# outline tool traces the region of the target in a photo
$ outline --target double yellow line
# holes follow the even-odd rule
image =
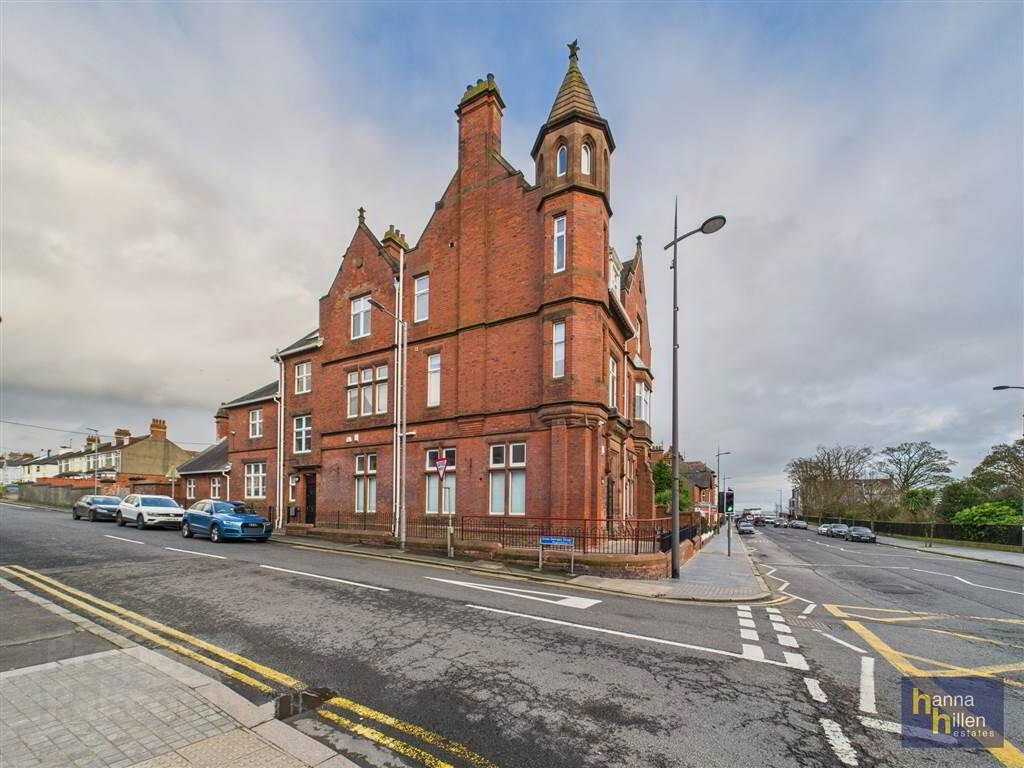
[[[298,679],[117,605],[89,594],[22,566],[0,566],[0,571],[81,610],[213,669],[266,694],[275,694],[282,687],[289,689],[304,689],[308,686]],[[409,723],[343,697],[335,695],[316,711],[325,720],[414,760],[430,768],[456,768],[451,764],[422,749],[370,726],[347,717],[334,710],[343,710],[358,716],[359,720],[373,720],[393,730],[406,734],[439,751],[448,753],[473,768],[498,768],[495,764],[461,744],[415,724]],[[209,656],[216,656],[246,670],[241,671]],[[207,652],[208,656],[186,647],[183,642]],[[276,683],[276,688],[264,681]]]

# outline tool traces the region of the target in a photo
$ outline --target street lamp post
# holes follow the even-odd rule
[[[731,556],[731,528],[730,519],[727,513],[726,506],[726,497],[721,475],[721,456],[730,455],[732,451],[721,451],[719,445],[716,455],[716,482],[718,486],[717,490],[721,495],[722,501],[721,508],[726,518],[725,522],[727,530],[727,556]]]
[[[1024,390],[1024,386],[1010,385],[998,385],[993,387],[993,390],[997,391],[1012,390]],[[1024,550],[1024,526],[1022,526],[1022,550]],[[1021,490],[1022,494],[1022,504],[1024,504],[1024,486]],[[1022,431],[1022,437],[1024,437],[1024,431]],[[1022,506],[1022,510],[1024,510],[1024,506]]]
[[[94,495],[98,495],[98,458],[99,436],[98,428],[90,428],[86,427],[86,430],[93,432],[95,437],[93,457],[94,471]]]
[[[678,232],[678,198],[676,196],[674,214],[673,239],[663,250],[672,249],[671,268],[673,272],[673,338],[672,361],[673,368],[672,383],[673,388],[672,397],[672,509],[671,573],[672,579],[679,579],[680,554],[679,523],[679,451],[678,428],[678,395],[679,391],[678,372],[678,278],[677,247],[679,242],[695,234],[712,234],[724,227],[726,220],[724,216],[714,216],[708,219],[699,227],[680,236]]]
[[[398,516],[398,536],[400,549],[404,552],[406,545],[405,465],[408,432],[407,428],[406,401],[408,323],[402,316],[402,289],[400,285],[396,293],[398,304],[398,314],[393,313],[371,296],[369,304],[376,309],[395,319],[397,330],[395,368],[396,366],[395,420],[397,436],[396,445],[397,450],[393,458],[396,482],[393,486],[393,490]]]

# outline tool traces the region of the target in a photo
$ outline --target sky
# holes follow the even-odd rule
[[[770,505],[789,492],[784,465],[824,444],[892,445],[926,439],[949,451],[963,475],[993,446],[1019,435],[1024,399],[991,386],[1024,383],[1024,74],[1024,6],[1015,2],[502,4],[200,3],[3,3],[0,16],[0,418],[58,431],[0,424],[0,451],[81,446],[85,427],[146,433],[151,417],[165,418],[171,438],[194,450],[212,442],[216,406],[276,377],[270,354],[317,326],[317,298],[327,290],[363,205],[378,236],[392,223],[416,240],[455,169],[457,142],[454,108],[467,84],[494,72],[505,101],[502,153],[532,181],[530,149],[566,70],[568,41],[579,38],[581,68],[614,135],[611,240],[621,255],[643,234],[655,379],[654,433],[667,444],[671,436],[671,271],[661,246],[671,239],[673,202],[678,195],[681,229],[722,213],[729,222],[719,234],[689,238],[680,248],[680,441],[687,458],[713,462],[718,445],[739,506]]]

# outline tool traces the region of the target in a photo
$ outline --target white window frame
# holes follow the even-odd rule
[[[440,406],[441,398],[441,357],[440,353],[434,353],[427,356],[427,384],[426,403],[427,407],[435,407]]]
[[[635,385],[634,418],[639,421],[643,421],[650,424],[651,415],[650,411],[651,397],[651,391],[645,382],[636,381]]]
[[[249,410],[249,438],[251,439],[263,437],[263,419],[262,408],[255,408]]]
[[[312,365],[311,361],[304,361],[295,365],[295,385],[294,392],[296,395],[310,393],[312,390]]]
[[[191,500],[196,499],[196,482],[195,478],[187,478],[185,485],[185,493],[186,499]]]
[[[219,476],[212,476],[210,479],[210,499],[221,499],[221,484],[222,478]]]
[[[553,351],[552,364],[552,372],[553,378],[563,378],[565,373],[566,331],[566,323],[564,320],[554,321],[552,328]]]
[[[375,514],[377,510],[377,453],[368,453],[355,455],[354,491],[355,497],[355,513],[364,515]]]
[[[581,150],[581,175],[591,175],[592,161],[591,163],[592,155],[589,143],[583,142]]]
[[[359,387],[359,370],[347,372],[347,384],[346,388],[347,408],[347,418],[355,418],[359,416],[359,406],[360,402]]]
[[[567,254],[567,223],[565,214],[554,218],[553,229],[553,272],[558,273],[566,270]],[[559,247],[561,244],[561,253],[559,253]]]
[[[375,397],[376,403],[375,412],[379,415],[388,413],[388,368],[387,364],[376,366],[376,378]]]
[[[360,369],[360,416],[371,416],[374,412],[374,386],[373,382],[374,370],[372,367]]]
[[[488,514],[495,516],[520,517],[526,516],[527,503],[526,472],[526,442],[501,443],[489,445],[488,464],[489,471],[488,494]],[[522,493],[519,511],[513,511],[514,501],[514,490],[518,477]],[[494,504],[496,483],[500,484],[501,502],[502,508],[496,510]],[[500,450],[500,460],[496,459],[496,450]],[[516,459],[517,452],[521,454],[520,459]]]
[[[608,366],[609,380],[609,386],[608,390],[609,400],[609,408],[615,409],[617,406],[618,367],[618,362],[614,355],[610,354]]]
[[[304,414],[293,418],[293,453],[298,454],[306,454],[312,451],[312,414]]]
[[[252,499],[265,499],[267,488],[267,464],[265,461],[246,463],[244,467],[245,498]]]
[[[556,152],[556,176],[561,177],[567,175],[568,165],[568,149],[567,145],[563,143],[558,148]]]
[[[419,322],[426,321],[429,316],[429,274],[424,274],[419,276],[414,279],[414,322]]]
[[[351,339],[356,339],[368,337],[371,333],[371,317],[370,294],[351,299]]]
[[[431,489],[432,481],[436,483],[437,474],[436,465],[436,460],[439,454],[439,448],[426,449],[425,456],[426,460],[425,497],[425,515],[440,516],[441,512],[437,508],[437,487]],[[456,464],[457,450],[453,447],[443,447],[444,456],[448,459],[444,481],[444,487],[449,489],[448,504],[443,516],[455,516],[457,509],[456,495],[457,491],[456,472]],[[431,510],[431,503],[435,508]]]
[[[289,503],[296,503],[296,492],[299,482],[299,475],[293,474],[289,475],[288,490],[288,499]]]

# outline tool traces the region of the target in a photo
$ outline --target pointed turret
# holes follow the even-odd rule
[[[570,51],[569,66],[546,122],[549,124],[575,113],[593,118],[601,119],[596,103],[583,75],[578,63],[578,41],[574,40],[569,46]]]

